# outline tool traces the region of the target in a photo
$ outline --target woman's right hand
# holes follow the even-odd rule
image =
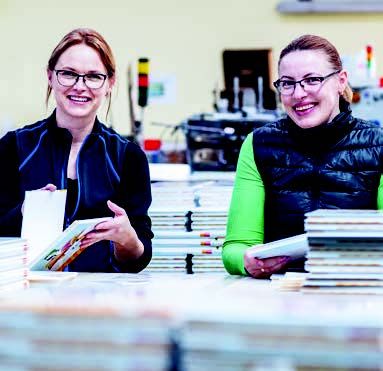
[[[47,184],[47,185],[39,189],[40,190],[45,190],[53,192],[57,190],[57,188],[54,184],[50,183]],[[21,208],[21,212],[23,216],[24,208],[24,201]]]
[[[57,188],[54,184],[48,183],[47,185],[39,189],[40,190],[47,190],[53,192],[57,190]]]
[[[247,250],[244,256],[244,265],[246,270],[252,277],[257,278],[269,278],[273,273],[277,273],[286,266],[290,259],[288,256],[280,256],[261,259],[254,257],[254,253]]]

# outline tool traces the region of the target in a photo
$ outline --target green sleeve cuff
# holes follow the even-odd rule
[[[378,194],[377,205],[378,210],[382,210],[383,208],[383,174],[381,177],[379,186],[378,190]]]
[[[235,275],[247,275],[244,265],[244,255],[246,250],[249,247],[240,243],[231,243],[223,247],[222,255],[223,263],[226,269],[230,274]]]

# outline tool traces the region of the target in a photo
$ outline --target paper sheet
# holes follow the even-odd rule
[[[36,190],[32,191],[27,191],[25,196],[23,217],[21,237],[27,239],[29,248],[28,256],[28,260],[32,261],[62,232],[65,212],[66,190],[59,190],[52,192],[44,190]]]
[[[262,259],[267,258],[279,256],[288,256],[295,259],[300,258],[305,256],[309,249],[306,234],[303,234],[267,243],[260,245],[256,245],[250,248],[249,249],[254,257]]]

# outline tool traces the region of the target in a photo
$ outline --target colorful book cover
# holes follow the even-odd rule
[[[91,231],[100,223],[111,219],[109,216],[104,218],[98,218],[74,221],[60,236],[49,245],[47,249],[42,252],[31,264],[30,269],[33,270],[42,270],[63,271],[66,267],[69,264],[86,249],[81,246],[81,242],[85,235]]]

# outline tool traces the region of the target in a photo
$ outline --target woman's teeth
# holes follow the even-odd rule
[[[305,104],[307,105],[299,106],[295,107],[295,110],[298,111],[302,111],[310,109],[314,107],[314,104]]]
[[[90,98],[86,97],[85,97],[69,96],[68,98],[73,101],[80,102],[86,102],[90,100]]]

